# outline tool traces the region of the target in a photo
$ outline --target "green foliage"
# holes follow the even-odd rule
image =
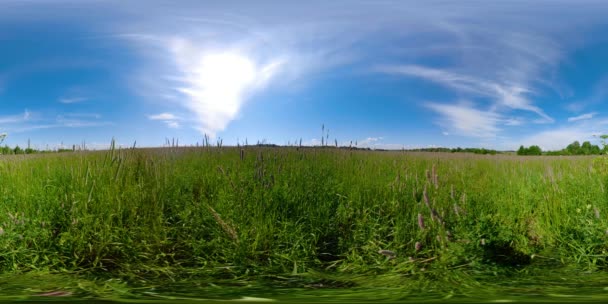
[[[542,155],[542,151],[540,147],[536,145],[533,145],[525,149],[525,147],[521,145],[517,152],[517,155]]]
[[[451,148],[436,147],[434,148],[429,148],[409,149],[404,151],[413,152],[440,152],[463,153],[469,153],[480,154],[487,155],[485,154],[494,155],[498,153],[498,151],[489,149],[481,148],[463,148],[459,147],[450,149]]]
[[[550,155],[599,155],[606,151],[606,146],[602,149],[597,145],[592,145],[589,141],[585,141],[582,145],[577,141],[576,141],[568,145],[565,149],[554,151],[550,151],[545,154]]]

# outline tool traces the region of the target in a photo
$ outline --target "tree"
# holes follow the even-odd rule
[[[542,155],[542,151],[540,147],[536,145],[532,145],[526,150],[528,150],[528,154],[526,155]]]
[[[527,155],[527,149],[525,149],[523,145],[521,145],[517,152],[517,155]]]
[[[584,141],[582,145],[580,150],[581,154],[588,155],[590,155],[592,152],[592,146],[590,142],[588,141]]]
[[[577,155],[581,154],[581,147],[579,142],[578,141],[574,141],[574,142],[567,146],[566,150],[572,155]]]

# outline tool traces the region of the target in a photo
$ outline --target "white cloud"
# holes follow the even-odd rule
[[[525,137],[518,143],[525,146],[538,145],[544,150],[559,150],[564,148],[569,144],[575,141],[579,141],[580,142],[589,140],[590,141],[594,139],[594,135],[598,133],[586,128],[576,127],[571,128],[566,127],[557,129],[542,131]],[[513,145],[511,148],[515,150],[518,146]]]
[[[69,104],[79,103],[85,101],[89,99],[85,97],[63,97],[59,99],[59,101],[60,103]]]
[[[383,139],[383,137],[367,137],[367,138],[360,140],[357,143],[359,147],[366,147],[373,146],[377,143]]]
[[[397,150],[404,149],[405,145],[397,143],[389,143],[385,142],[385,137],[382,136],[378,137],[369,137],[353,142],[353,146],[356,142],[356,147],[363,148],[378,149],[393,150]],[[344,142],[341,146],[349,146],[351,142]]]
[[[147,117],[151,120],[175,120],[179,119],[178,117],[171,113],[159,113],[161,114],[150,115]]]
[[[235,50],[209,51],[186,39],[177,38],[170,41],[170,52],[173,58],[179,74],[175,78],[175,90],[183,94],[184,106],[194,113],[200,132],[213,136],[218,132],[224,130],[229,123],[236,118],[247,99],[252,94],[266,86],[270,79],[274,77],[284,62],[278,59],[262,64],[258,63],[252,58],[245,54]]]
[[[476,109],[468,104],[461,104],[457,105],[449,104],[427,103],[426,106],[439,114],[441,118],[438,122],[443,128],[448,129],[450,133],[466,136],[477,137],[494,137],[501,129],[497,126],[501,121],[501,117],[496,113],[489,111],[484,111]]]
[[[593,118],[597,113],[595,112],[590,112],[592,113],[588,113],[573,117],[570,117],[566,120],[569,122],[574,122],[584,120],[588,120]]]
[[[520,126],[524,124],[526,122],[521,118],[509,118],[504,120],[504,124],[508,126]]]
[[[578,100],[571,102],[564,107],[568,110],[575,113],[579,112],[591,106],[597,105],[603,103],[607,99],[608,95],[608,76],[604,76],[594,84],[592,89],[588,97],[584,99]]]
[[[546,114],[543,110],[533,104],[525,95],[531,91],[522,86],[497,82],[460,74],[441,69],[437,69],[414,65],[402,65],[400,66],[382,66],[377,68],[378,71],[391,74],[395,74],[411,76],[422,78],[453,89],[459,91],[479,96],[493,98],[497,106],[503,106],[511,109],[529,111],[536,113],[542,118],[541,122],[553,122],[553,119]]]
[[[14,115],[10,115],[0,116],[0,125],[5,124],[14,124],[23,123],[32,118],[33,113],[26,109],[25,109],[23,114],[21,115],[18,114]]]
[[[65,117],[78,118],[97,119],[101,119],[101,115],[97,113],[65,113],[64,115]]]
[[[113,124],[110,122],[104,121],[100,121],[88,119],[82,119],[77,116],[68,114],[66,115],[58,115],[54,124],[38,125],[38,128],[48,128],[63,127],[74,128],[95,127],[104,126]]]
[[[178,122],[184,119],[171,113],[164,112],[166,113],[162,113],[153,115],[148,115],[148,119],[156,121],[161,121],[167,125],[167,127],[174,129],[177,129],[181,127],[181,124]]]
[[[165,122],[169,128],[180,128],[180,124],[178,122],[174,121],[167,121]]]

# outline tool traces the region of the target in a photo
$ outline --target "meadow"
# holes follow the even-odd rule
[[[112,149],[108,151],[3,156],[0,161],[0,260],[2,299],[30,299],[37,296],[65,296],[76,299],[148,300],[221,299],[273,299],[305,302],[320,297],[330,300],[393,300],[414,299],[418,301],[489,299],[515,301],[519,299],[588,301],[604,299],[608,251],[608,208],[606,159],[596,156],[526,156],[386,151],[380,152],[330,148],[216,147],[207,146],[153,149]]]

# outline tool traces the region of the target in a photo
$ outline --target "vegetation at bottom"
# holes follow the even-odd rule
[[[603,272],[608,264],[608,203],[606,191],[608,164],[605,158],[576,157],[562,158],[541,157],[527,158],[504,155],[486,156],[444,153],[381,152],[337,149],[250,147],[129,149],[92,152],[77,152],[36,155],[6,156],[0,160],[0,269],[4,274],[41,271],[122,280],[136,284],[156,280],[175,282],[196,278],[207,282],[233,282],[264,281],[276,287],[354,287],[375,285],[389,287],[431,278],[442,282],[463,276],[509,273],[535,263]]]

